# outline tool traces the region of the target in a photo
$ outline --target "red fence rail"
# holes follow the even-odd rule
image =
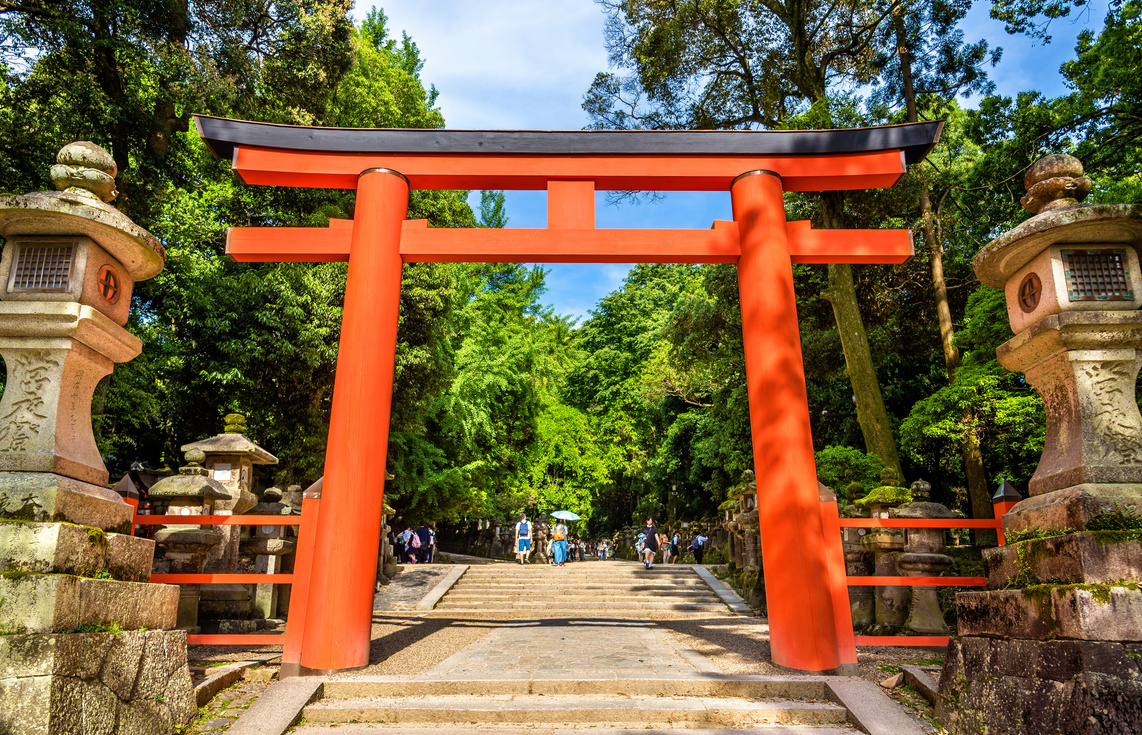
[[[986,585],[986,577],[910,577],[848,576],[845,566],[841,536],[841,528],[877,528],[992,529],[996,531],[999,545],[1006,544],[1001,518],[1015,503],[1006,501],[993,504],[994,519],[919,519],[897,518],[840,518],[837,501],[821,502],[820,508],[829,564],[828,576],[832,592],[834,612],[842,664],[856,664],[856,646],[947,646],[948,636],[855,636],[853,629],[848,588],[856,586],[937,586],[981,587]]]
[[[293,574],[152,574],[149,581],[157,583],[188,584],[292,584],[285,634],[189,634],[186,643],[193,645],[283,645],[282,664],[283,671],[296,670],[300,663],[300,651],[307,609],[310,572],[317,520],[320,508],[320,496],[309,497],[308,493],[303,497],[301,515],[137,515],[137,505],[134,525],[149,526],[175,525],[284,526],[298,526],[298,534]]]

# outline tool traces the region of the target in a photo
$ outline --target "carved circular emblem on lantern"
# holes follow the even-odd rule
[[[98,285],[100,296],[110,304],[115,304],[119,299],[121,291],[120,280],[119,276],[111,265],[104,265],[99,272],[98,277]]]
[[[1042,291],[1042,284],[1040,278],[1033,272],[1027,274],[1021,283],[1018,290],[1018,302],[1023,312],[1028,313],[1032,313],[1039,304]]]

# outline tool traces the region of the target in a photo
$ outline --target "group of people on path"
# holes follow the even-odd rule
[[[663,563],[677,563],[681,555],[681,534],[676,530],[666,533],[660,533],[654,524],[653,518],[648,516],[645,525],[639,533],[636,548],[646,568],[652,569],[656,556],[661,549],[663,553]],[[686,550],[693,553],[697,564],[702,564],[703,555],[708,538],[699,532],[692,540]]]
[[[681,534],[676,530],[669,533],[659,533],[651,517],[647,517],[646,525],[638,535],[637,550],[647,569],[651,569],[658,551],[663,550],[663,563],[677,563],[681,556]],[[581,539],[570,539],[570,547],[566,524],[558,519],[552,528],[548,552],[554,566],[564,566],[568,560],[574,560],[577,554],[580,561],[586,561],[588,543]],[[529,564],[534,536],[534,524],[528,520],[526,513],[521,513],[515,528],[515,545],[517,564]],[[699,532],[692,540],[686,550],[693,552],[696,563],[701,564],[706,542],[708,538]],[[596,545],[599,560],[614,559],[615,546],[602,539]]]
[[[390,540],[397,558],[402,563],[433,563],[436,541],[436,531],[423,523],[415,531],[410,524],[405,530],[393,536]]]

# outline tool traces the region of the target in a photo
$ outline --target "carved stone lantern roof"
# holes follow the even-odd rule
[[[200,450],[210,455],[226,454],[243,456],[253,464],[270,465],[279,463],[277,458],[245,436],[245,418],[237,414],[230,414],[225,417],[225,427],[223,433],[207,439],[187,444],[182,446],[181,451]]]
[[[0,235],[8,239],[21,236],[87,236],[121,263],[134,281],[146,280],[161,272],[167,255],[156,237],[133,222],[118,210],[106,203],[117,195],[114,178],[118,170],[113,159],[105,150],[89,142],[82,141],[69,144],[60,150],[56,164],[51,167],[50,175],[59,191],[0,196]]]
[[[149,495],[154,497],[175,498],[198,497],[219,500],[230,499],[230,494],[221,483],[210,478],[206,469],[201,466],[201,462],[205,460],[205,454],[199,450],[191,450],[186,453],[187,465],[179,468],[179,474],[164,478],[156,483],[149,491]]]
[[[1142,241],[1142,205],[1084,205],[1080,203],[1091,191],[1092,181],[1083,175],[1082,162],[1064,153],[1043,157],[1028,169],[1025,179],[1027,195],[1020,201],[1034,216],[996,238],[979,251],[973,261],[974,269],[982,284],[1003,289],[1010,279],[1047,248],[1056,244],[1091,243],[1127,245],[1137,249]]]

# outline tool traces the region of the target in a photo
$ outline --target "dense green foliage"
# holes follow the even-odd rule
[[[1000,51],[987,43],[965,41],[958,25],[972,5],[968,0],[904,4],[607,0],[615,73],[601,74],[585,98],[594,126],[788,128],[894,123],[905,120],[898,39],[910,45],[919,118],[947,121],[940,144],[893,189],[834,197],[787,196],[788,216],[835,227],[921,227],[918,192],[929,191],[961,363],[953,372],[945,362],[923,238],[916,258],[901,266],[794,267],[811,420],[820,480],[840,491],[856,482],[871,490],[886,461],[872,452],[869,406],[875,391],[906,477],[930,479],[935,499],[966,510],[963,447],[979,440],[988,478],[1024,485],[1034,468],[1045,436],[1042,402],[1024,380],[996,363],[995,347],[1010,338],[1002,294],[976,282],[970,260],[984,243],[1027,216],[1018,205],[1024,168],[1046,152],[1070,151],[1083,158],[1096,185],[1092,201],[1139,202],[1142,1],[1112,1],[1102,32],[1085,32],[1061,69],[1071,92],[1053,100],[1034,92],[994,97],[985,72]],[[322,475],[345,283],[344,264],[239,264],[224,256],[225,228],[246,225],[320,225],[353,215],[353,192],[245,187],[205,147],[190,124],[190,111],[295,124],[438,127],[445,124],[413,40],[392,37],[380,10],[354,28],[345,0],[291,0],[264,5],[231,0],[199,4],[28,1],[1,5],[0,164],[9,191],[47,188],[47,165],[64,142],[88,138],[111,150],[120,169],[118,206],[161,239],[169,255],[164,273],[136,287],[129,329],[145,341],[144,353],[99,386],[93,408],[100,447],[115,477],[136,460],[155,468],[179,463],[181,444],[219,432],[226,412],[247,414],[251,436],[280,457],[273,481],[306,483]],[[597,530],[617,528],[648,512],[667,519],[711,517],[752,463],[736,268],[729,265],[640,265],[578,325],[544,307],[544,270],[513,264],[417,264],[404,266],[388,467],[387,502],[407,517],[459,521],[518,511],[572,510]],[[408,213],[437,227],[503,227],[508,223],[502,192],[483,192],[475,213],[465,192],[413,192]],[[1073,5],[1062,0],[996,0],[991,11],[1015,32],[1041,35]],[[859,318],[866,342],[867,375],[853,372],[858,349],[841,341],[841,301]],[[984,95],[972,109],[956,96],[959,91]]]

